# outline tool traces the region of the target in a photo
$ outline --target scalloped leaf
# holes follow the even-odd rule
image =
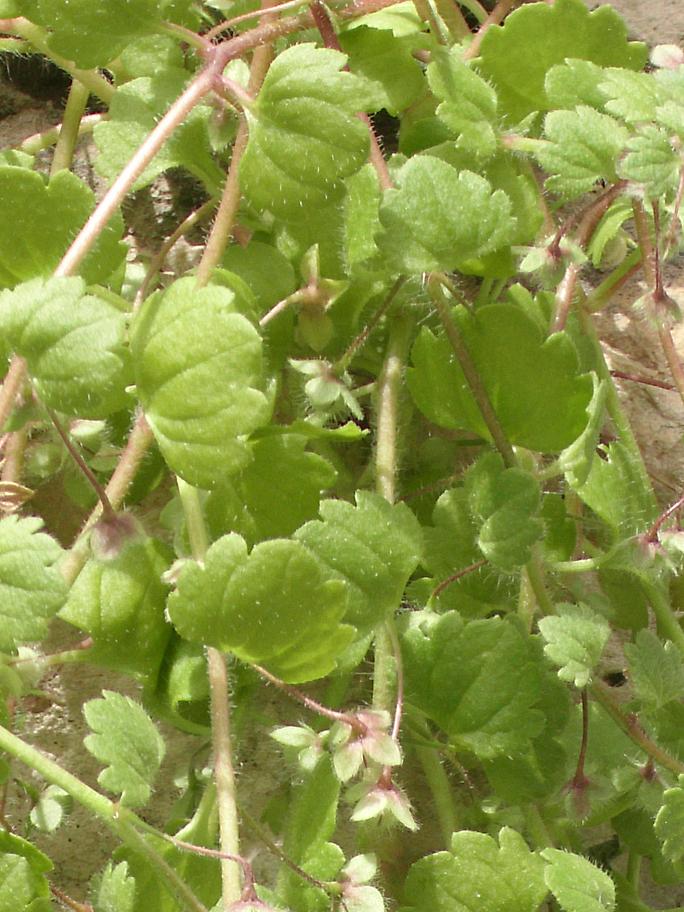
[[[89,653],[93,661],[134,676],[149,685],[155,683],[172,630],[164,616],[168,587],[162,583],[161,576],[171,563],[172,551],[154,538],[127,542],[116,557],[106,560],[90,559],[75,581],[60,615],[62,619],[79,628],[92,637],[94,642]]]
[[[56,564],[62,554],[62,549],[52,537],[39,531],[42,526],[42,520],[36,517],[19,518],[13,515],[0,519],[0,652],[13,652],[18,644],[41,640],[46,634],[48,621],[59,611],[66,597],[66,586]]]
[[[7,287],[40,276],[48,277],[52,274],[75,236],[87,220],[96,203],[94,193],[82,180],[68,170],[60,171],[48,181],[41,175],[25,168],[2,165],[0,169],[0,211],[11,215],[0,220],[0,287]],[[117,214],[108,224],[80,268],[80,273],[89,284],[104,281],[123,261],[126,249],[120,241],[123,228],[121,216]]]
[[[15,0],[23,15],[35,22],[50,29],[49,46],[55,51],[83,68],[104,66],[120,53],[128,43],[138,37],[153,32],[162,19],[159,0],[100,0],[35,0]]]
[[[571,682],[578,688],[586,687],[591,680],[611,633],[610,625],[606,619],[585,605],[560,604],[555,607],[556,614],[541,618],[537,624],[546,644],[543,650],[550,660],[559,668],[558,675],[561,680]]]
[[[85,294],[85,281],[79,277],[36,279],[0,293],[0,336],[8,349],[24,357],[36,391],[46,405],[61,412],[87,418],[101,418],[124,407],[129,401],[124,389],[130,381],[130,357],[125,345],[128,316],[112,304],[96,296]]]
[[[165,292],[156,294],[147,300],[134,319],[131,332],[131,341],[137,390],[148,421],[170,468],[190,484],[208,489],[246,465],[251,457],[245,437],[269,420],[272,405],[264,391],[262,340],[251,322],[237,311],[237,296],[231,289],[215,286],[197,288],[193,277],[177,280]]]
[[[679,863],[684,857],[684,776],[680,776],[678,786],[665,790],[663,794],[663,804],[656,816],[654,830],[662,845],[663,854],[670,862]]]
[[[168,67],[154,75],[132,79],[118,88],[110,104],[108,119],[96,125],[93,134],[99,153],[95,165],[97,172],[113,182],[134,153],[170,106],[183,91],[189,78],[187,71],[173,67]],[[224,173],[213,159],[207,124],[212,109],[205,105],[197,105],[133,184],[132,189],[137,190],[152,182],[158,175],[172,167],[183,166],[203,182],[211,192],[218,192],[224,179]]]
[[[356,492],[356,506],[340,500],[323,501],[320,508],[321,519],[308,522],[295,533],[294,538],[303,543],[335,580],[344,580],[349,591],[349,603],[345,619],[363,633],[369,631],[399,606],[407,582],[419,562],[422,552],[422,537],[420,527],[413,513],[405,504],[392,505],[379,495],[360,490]]]
[[[165,752],[164,741],[144,709],[131,698],[115,692],[104,690],[103,697],[87,701],[83,707],[84,716],[92,733],[84,737],[84,745],[94,757],[108,766],[98,775],[98,783],[110,791],[121,795],[121,804],[130,807],[144,806],[151,796],[152,786]]]
[[[511,242],[515,227],[510,198],[501,190],[494,190],[486,179],[470,171],[458,171],[448,163],[430,155],[412,157],[395,175],[397,187],[386,191],[380,209],[380,220],[385,232],[378,240],[381,252],[397,270],[413,273],[437,270],[453,270],[466,261],[481,257]]]
[[[204,643],[232,653],[245,662],[265,664],[275,674],[287,681],[297,683],[322,677],[335,667],[337,659],[353,637],[355,629],[341,622],[347,608],[347,588],[342,581],[329,579],[315,556],[297,541],[278,539],[257,544],[248,556],[245,541],[235,534],[218,539],[208,550],[203,567],[190,561],[181,568],[177,589],[168,599],[169,617],[181,636],[191,641]]]
[[[555,4],[532,3],[514,11],[507,17],[503,26],[494,26],[488,30],[482,43],[477,67],[493,85],[497,93],[500,112],[515,124],[532,112],[548,110],[551,106],[544,89],[545,77],[552,66],[563,63],[569,58],[587,60],[603,66],[612,66],[640,70],[647,63],[647,48],[643,43],[627,41],[627,28],[620,16],[607,5],[590,13],[582,0],[556,0]]]
[[[629,678],[636,695],[647,708],[657,710],[669,702],[684,697],[684,660],[678,648],[670,641],[662,642],[652,630],[640,630],[633,643],[625,643],[624,651],[629,663]]]
[[[341,196],[344,179],[358,170],[367,159],[369,146],[368,129],[355,114],[360,111],[373,110],[380,105],[369,82],[342,69],[346,61],[345,54],[306,43],[293,46],[280,53],[271,65],[256,102],[247,112],[249,127],[249,140],[240,165],[240,186],[249,203],[257,209],[267,210],[284,219],[305,220],[307,210],[329,204]]]
[[[544,880],[564,912],[612,912],[615,908],[615,886],[610,876],[587,859],[575,854],[551,848],[547,848],[539,853],[548,863],[544,870]]]
[[[580,375],[577,354],[569,337],[564,333],[557,333],[546,339],[534,321],[514,304],[493,304],[481,308],[473,315],[460,306],[453,311],[460,331],[506,435],[512,443],[543,452],[557,452],[576,440],[587,424],[587,408],[591,399],[593,386],[590,374]],[[469,429],[488,441],[490,436],[447,339],[424,327],[412,349],[413,368],[408,371],[408,385],[416,405],[428,419],[447,429]]]
[[[677,141],[672,138],[671,131],[654,125],[646,124],[641,127],[637,135],[630,137],[627,142],[627,153],[621,160],[618,168],[619,176],[642,185],[648,198],[655,200],[663,196],[672,196],[676,191],[682,164],[681,154]]]
[[[472,751],[482,760],[525,749],[544,726],[544,715],[535,706],[539,698],[541,667],[524,633],[515,624],[497,617],[464,622],[455,611],[440,616],[424,611],[414,622],[403,637],[407,700],[436,722],[458,748]]]
[[[502,828],[498,835],[498,841],[485,833],[464,830],[453,834],[450,852],[440,852],[424,857],[412,865],[406,881],[405,895],[412,911],[429,909],[433,912],[470,912],[481,909],[487,912],[531,912],[538,909],[547,892],[543,874],[543,863],[537,855],[531,852],[520,834],[509,828]]]
[[[49,883],[45,875],[53,869],[52,861],[31,843],[19,836],[4,830],[0,834],[0,911],[5,912],[51,912]]]

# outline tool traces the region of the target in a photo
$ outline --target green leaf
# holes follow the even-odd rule
[[[677,647],[670,641],[663,643],[652,630],[640,630],[634,642],[625,644],[624,651],[629,663],[629,677],[637,697],[649,708],[657,710],[672,700],[676,700],[684,696],[684,661]]]
[[[349,66],[352,71],[381,86],[383,92],[378,94],[377,107],[386,109],[390,114],[397,116],[417,100],[425,91],[424,76],[419,63],[412,55],[412,40],[394,36],[391,31],[360,25],[341,34],[340,39],[342,50],[349,55]]]
[[[0,293],[0,336],[9,349],[25,358],[36,392],[46,405],[61,412],[88,418],[101,418],[124,407],[128,400],[124,390],[130,378],[130,360],[125,345],[127,317],[119,309],[101,298],[85,294],[85,282],[80,277],[68,278],[36,279]]]
[[[241,534],[250,544],[268,538],[287,537],[308,520],[317,516],[321,493],[332,486],[337,474],[328,460],[306,450],[307,438],[290,434],[262,438],[253,444],[253,460],[241,474],[211,493],[204,509],[214,538],[230,530]]]
[[[271,65],[257,100],[247,113],[249,125],[249,141],[240,166],[240,185],[249,203],[257,209],[266,210],[285,219],[305,219],[306,210],[327,205],[341,195],[344,179],[358,170],[367,158],[369,143],[368,129],[356,116],[357,111],[374,110],[376,105],[371,87],[364,79],[342,70],[346,59],[340,52],[307,44],[299,44],[282,51]]]
[[[543,714],[533,706],[538,701],[540,666],[531,654],[527,638],[514,623],[496,618],[463,622],[455,611],[440,616],[426,612],[417,617],[403,638],[408,700],[432,719],[446,732],[457,747],[474,752],[481,759],[491,759],[499,755],[526,748],[530,739],[538,735],[543,725]]]
[[[99,151],[95,166],[98,173],[113,182],[134,153],[170,106],[183,91],[189,78],[188,73],[182,69],[168,67],[152,76],[139,77],[128,82],[118,88],[110,104],[108,119],[96,125],[93,135]],[[213,159],[207,124],[212,110],[205,105],[197,105],[134,183],[132,189],[137,190],[152,182],[158,175],[172,167],[183,166],[204,183],[211,192],[217,192],[224,179],[224,174]]]
[[[575,59],[568,59],[563,63],[552,66],[546,73],[544,84],[545,94],[551,109],[558,108],[574,109],[576,105],[588,105],[599,109],[603,109],[604,95],[598,87],[605,73],[605,69],[587,60]]]
[[[655,819],[655,832],[658,838],[662,843],[662,850],[665,858],[674,863],[680,862],[684,857],[684,776],[680,776],[678,786],[664,790],[663,803]]]
[[[231,245],[225,252],[221,262],[223,267],[242,279],[255,297],[258,307],[258,312],[255,316],[260,317],[279,301],[293,293],[297,287],[295,272],[289,260],[275,247],[265,243],[253,240],[244,249],[238,245]]]
[[[498,842],[487,834],[463,830],[452,836],[451,852],[440,852],[421,859],[411,867],[406,881],[405,898],[415,911],[429,909],[433,912],[470,912],[481,909],[487,912],[536,912],[547,892],[543,877],[543,862],[529,850],[522,837],[513,829],[503,828],[498,834]]]
[[[547,848],[539,853],[548,863],[544,871],[544,880],[564,912],[612,912],[615,908],[615,886],[609,875],[585,858],[571,853],[551,848]]]
[[[66,603],[60,614],[62,619],[86,632],[94,641],[89,654],[93,661],[136,677],[149,685],[156,681],[162,659],[172,631],[164,616],[165,605],[168,589],[162,582],[161,575],[168,568],[172,555],[168,547],[152,538],[127,542],[117,556],[106,560],[90,559],[72,586]]]
[[[671,136],[671,132],[656,126],[647,124],[640,127],[640,131],[636,136],[630,137],[627,143],[628,153],[621,159],[618,170],[620,177],[641,184],[649,198],[654,200],[660,197],[673,194],[676,190],[682,165],[680,153]]]
[[[518,468],[505,469],[501,457],[493,453],[487,453],[466,473],[465,486],[471,512],[479,528],[478,545],[485,557],[495,566],[505,571],[510,571],[527,563],[531,555],[531,546],[543,535],[543,526],[537,515],[540,504],[539,485],[532,475]]]
[[[460,307],[453,311],[460,331],[506,436],[512,443],[543,452],[557,452],[576,440],[587,424],[586,411],[592,396],[592,381],[590,375],[580,375],[576,351],[569,337],[564,333],[556,333],[545,340],[540,327],[517,306],[510,304],[493,304],[481,308],[473,314]],[[424,328],[413,347],[412,360],[414,367],[408,372],[408,385],[416,405],[428,419],[447,429],[469,429],[485,439],[491,438],[447,339]]]
[[[153,723],[140,705],[127,696],[111,691],[104,690],[102,698],[93,699],[84,704],[83,710],[86,721],[92,733],[84,738],[84,746],[100,762],[108,765],[98,776],[98,783],[110,791],[121,795],[121,804],[130,807],[140,807],[147,803],[152,793],[152,786],[165,752],[164,742]]]
[[[414,273],[436,270],[454,270],[461,263],[490,253],[510,242],[515,226],[510,199],[502,190],[493,190],[488,181],[470,171],[458,171],[446,162],[429,155],[412,157],[395,175],[397,189],[386,190],[380,210],[380,219],[385,231],[378,241],[382,253],[397,270]]]
[[[349,593],[348,609],[345,619],[361,632],[369,631],[399,606],[407,582],[419,562],[422,551],[422,536],[417,520],[406,504],[391,505],[379,495],[359,490],[356,494],[356,507],[341,500],[328,500],[321,503],[320,514],[323,519],[309,522],[295,533],[295,539],[304,544],[334,580],[344,580]]]
[[[602,66],[613,66],[639,70],[647,63],[647,50],[645,44],[627,41],[627,27],[620,17],[610,6],[603,6],[590,13],[582,0],[558,0],[553,5],[534,3],[514,11],[507,17],[503,26],[494,26],[488,30],[482,43],[478,68],[493,85],[498,97],[500,112],[516,123],[532,112],[548,110],[555,106],[547,97],[544,88],[546,73],[555,65],[562,64],[569,58],[587,60]]]
[[[544,652],[553,663],[559,667],[558,675],[561,680],[571,682],[578,688],[585,688],[590,681],[610,636],[610,626],[607,620],[585,605],[559,604],[556,608],[556,615],[541,618],[537,624],[546,642]]]
[[[629,133],[617,120],[582,104],[573,111],[552,111],[545,117],[544,130],[546,141],[540,142],[534,153],[541,165],[550,175],[545,182],[546,188],[570,200],[589,191],[599,179],[610,183],[616,180],[616,162],[628,139]]]
[[[205,653],[201,646],[183,640],[173,631],[153,690],[147,689],[145,693],[145,703],[155,715],[169,720],[177,729],[204,736],[210,732],[209,715],[209,686]]]
[[[120,53],[130,41],[155,29],[161,18],[158,0],[137,0],[133,3],[128,0],[70,0],[66,4],[60,0],[15,0],[23,16],[51,30],[49,45],[55,51],[83,68],[104,66]]]
[[[0,833],[0,912],[48,912],[51,908],[49,901],[50,891],[45,874],[53,869],[53,865],[48,857],[26,840],[3,829]]]
[[[148,299],[136,315],[131,332],[131,345],[135,366],[137,390],[147,418],[169,466],[187,482],[199,487],[210,488],[248,463],[250,454],[245,437],[269,420],[270,403],[264,391],[261,339],[249,320],[237,312],[237,298],[231,290],[221,287],[198,288],[191,277],[177,281],[167,290]]]
[[[339,580],[331,580],[323,573],[319,562],[300,542],[284,540],[267,541],[256,546],[248,557],[244,539],[230,534],[216,541],[208,550],[203,567],[190,561],[180,571],[177,590],[168,600],[169,617],[181,636],[194,642],[202,642],[233,653],[243,661],[266,664],[273,673],[292,683],[312,680],[328,673],[336,666],[336,660],[353,636],[353,628],[341,623],[346,607],[346,586]]]
[[[75,175],[67,170],[60,171],[47,182],[39,173],[16,167],[0,166],[0,210],[6,213],[13,213],[13,217],[0,220],[0,287],[11,286],[35,277],[51,275],[74,238],[89,216],[95,204],[94,192]],[[88,284],[104,281],[121,263],[125,254],[125,248],[120,242],[123,224],[118,214],[111,220],[82,264],[80,273]]]
[[[345,260],[350,271],[357,265],[372,259],[378,252],[376,237],[382,229],[379,216],[379,208],[381,197],[381,192],[376,171],[369,162],[346,181],[347,192],[344,203],[344,226]]]
[[[439,583],[482,559],[482,553],[478,545],[479,526],[475,521],[469,506],[467,492],[462,488],[452,488],[442,494],[436,503],[432,517],[433,526],[423,529],[425,543],[424,554],[421,563],[435,578],[435,583]],[[464,575],[446,588],[440,596],[440,605],[456,608],[465,617],[484,616],[505,605],[514,597],[513,584],[492,571],[490,567],[484,567]]]
[[[95,912],[135,912],[136,885],[133,877],[129,876],[127,862],[122,862],[115,865],[108,861],[99,882],[94,900],[94,906]]]
[[[604,100],[604,107],[608,112],[630,124],[637,124],[654,120],[658,99],[658,85],[652,75],[619,68],[608,68],[603,71],[599,86],[599,90]]]
[[[495,90],[473,69],[461,60],[462,52],[460,47],[452,48],[450,52],[438,47],[432,51],[432,61],[427,68],[428,82],[433,93],[441,101],[436,110],[437,115],[458,137],[457,146],[479,158],[487,158],[493,156],[497,146],[497,102]]]
[[[13,515],[0,519],[0,640],[0,651],[13,652],[20,643],[41,640],[46,634],[48,620],[60,609],[66,596],[66,586],[56,564],[62,554],[62,549],[52,537],[38,531],[42,525],[42,520],[37,517],[20,518]]]
[[[58,786],[50,785],[42,792],[38,801],[31,809],[29,817],[33,826],[43,833],[52,833],[62,824],[65,815],[69,813],[73,802],[71,796]]]

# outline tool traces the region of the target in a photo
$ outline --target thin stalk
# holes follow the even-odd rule
[[[507,467],[516,466],[517,462],[512,446],[507,439],[474,363],[457,327],[452,317],[444,296],[445,289],[441,277],[433,273],[428,280],[428,290],[434,303],[450,344],[495,445]]]
[[[642,580],[641,584],[646,594],[656,619],[660,632],[672,641],[684,656],[684,631],[675,615],[667,598],[658,585]]]
[[[575,772],[570,782],[568,787],[579,792],[585,791],[589,784],[585,771],[585,766],[589,735],[589,711],[587,691],[585,686],[581,692],[582,723],[581,742]]]
[[[447,27],[452,38],[455,43],[460,43],[463,39],[471,34],[470,29],[465,19],[458,6],[454,0],[434,0],[435,7],[440,17]]]
[[[481,25],[472,42],[466,50],[464,54],[464,59],[474,59],[479,53],[481,44],[487,32],[491,27],[500,23],[519,0],[499,0],[492,11]]]
[[[654,762],[667,769],[676,775],[684,774],[684,763],[670,755],[649,738],[639,724],[634,714],[625,714],[609,688],[601,682],[595,681],[589,688],[591,695],[606,711],[616,723],[640,749],[644,751]]]
[[[533,548],[532,559],[524,566],[530,586],[536,600],[538,609],[542,615],[546,616],[554,613],[554,607],[545,585],[543,565],[538,548]]]
[[[135,182],[171,135],[198,103],[212,88],[214,74],[208,67],[198,75],[172,105],[139,147],[127,164],[121,171],[67,251],[55,271],[56,276],[74,275],[83,261]]]
[[[399,276],[390,289],[381,305],[375,312],[363,329],[352,341],[346,350],[333,364],[333,371],[339,376],[345,373],[357,353],[365,344],[380,320],[387,312],[406,280],[406,276]]]
[[[227,911],[232,904],[242,898],[241,865],[234,860],[240,856],[238,818],[230,725],[229,684],[225,657],[218,649],[207,647],[207,663],[210,692],[214,770],[219,818],[223,907]],[[209,546],[209,540],[197,490],[178,477],[177,481],[193,557],[199,562],[203,561]]]
[[[428,25],[436,40],[441,44],[446,44],[447,42],[440,26],[440,22],[435,15],[430,4],[430,0],[413,0],[413,4],[420,19]]]
[[[96,96],[109,106],[115,92],[115,86],[111,84],[95,70],[87,70],[76,67],[72,62],[58,54],[48,44],[48,31],[21,17],[10,20],[6,20],[8,27],[2,29],[27,40],[32,46],[33,50],[41,53],[83,85],[88,91]]]
[[[641,266],[641,250],[637,247],[629,253],[621,263],[604,279],[593,289],[584,302],[584,308],[589,312],[601,311],[610,302],[612,295],[630,279]]]
[[[3,453],[4,457],[0,474],[0,480],[5,483],[10,482],[19,483],[22,475],[24,456],[28,439],[28,433],[26,427],[20,429],[8,435],[8,439],[3,448]]]
[[[73,80],[68,95],[61,126],[54,152],[50,170],[50,178],[62,170],[68,170],[71,166],[75,149],[79,134],[81,119],[84,114],[90,93],[88,89],[77,80]]]
[[[636,895],[639,896],[639,891],[641,875],[641,869],[642,855],[631,849],[628,854],[626,876]]]
[[[414,748],[433,799],[434,810],[436,814],[445,849],[450,851],[453,833],[459,829],[457,812],[450,781],[437,751],[431,748],[423,746],[418,746]]]
[[[103,516],[107,519],[113,519],[116,515],[108,497],[106,491],[74,445],[52,409],[46,408],[51,421],[62,441],[67,451],[78,468],[88,481],[95,492],[100,502]]]
[[[49,129],[33,134],[22,141],[18,146],[18,150],[33,155],[55,144],[58,140],[61,132],[63,128],[63,124],[57,124]],[[106,115],[101,113],[97,113],[83,116],[80,120],[78,128],[78,137],[92,132],[95,125],[106,119]]]
[[[198,285],[207,284],[214,269],[219,265],[234,226],[240,202],[241,194],[239,182],[239,165],[246,148],[249,136],[249,130],[246,118],[242,113],[240,120],[222,196],[216,216],[199,264],[196,277]],[[252,97],[256,96],[263,82],[274,55],[272,43],[266,43],[256,48],[253,55],[247,91]],[[261,21],[266,24],[275,20],[275,15],[263,14]],[[262,9],[266,10],[270,4],[262,2]]]
[[[430,597],[433,599],[437,598],[443,591],[463,577],[484,567],[488,562],[487,558],[483,558],[449,576],[438,584],[432,592]]]
[[[0,390],[0,434],[14,408],[16,399],[20,392],[26,377],[26,363],[23,358],[14,355],[11,360],[9,367]]]
[[[355,731],[362,735],[367,734],[367,727],[356,716],[329,708],[310,697],[293,685],[288,684],[275,676],[259,665],[251,665],[261,677],[281,690],[294,700],[313,712],[333,721],[348,725]]]
[[[476,0],[459,0],[459,5],[466,8],[477,20],[481,24],[485,21],[488,15],[488,12],[482,4]]]

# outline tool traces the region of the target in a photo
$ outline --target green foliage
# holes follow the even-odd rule
[[[102,874],[94,900],[94,907],[97,912],[134,912],[136,887],[135,881],[128,873],[128,865],[124,862],[114,865],[110,861]]]
[[[544,880],[564,912],[612,912],[615,908],[615,886],[609,875],[583,857],[548,847],[539,854],[549,863],[544,871]]]
[[[108,764],[98,777],[98,782],[105,788],[121,796],[121,804],[130,807],[142,806],[148,802],[152,791],[152,785],[165,751],[164,742],[150,719],[141,706],[130,698],[111,691],[103,691],[103,697],[88,701],[83,708],[85,719],[92,733],[85,738],[84,745],[91,754],[102,763]]]
[[[625,654],[629,662],[629,675],[636,694],[645,706],[656,709],[677,698],[684,696],[684,662],[681,654],[670,640],[664,643],[650,630],[640,630],[634,642],[625,645]]]
[[[196,288],[191,278],[175,282],[166,292],[149,297],[133,322],[131,341],[137,392],[161,450],[170,466],[188,483],[208,489],[246,464],[251,456],[244,437],[268,420],[271,405],[264,391],[264,371],[261,339],[249,320],[239,312],[239,302],[235,293],[225,287]]]
[[[556,606],[556,614],[540,619],[538,626],[546,642],[544,650],[549,659],[559,667],[558,675],[563,680],[573,683],[578,688],[586,687],[590,681],[610,636],[610,626],[605,618],[597,614],[589,606],[583,605],[564,604]]]
[[[79,278],[53,278],[46,280],[36,279],[0,293],[0,332],[7,349],[25,358],[37,393],[47,406],[67,414],[91,418],[103,417],[123,407],[127,400],[124,389],[130,375],[130,360],[125,346],[126,316],[120,309],[102,298],[85,294],[85,282]]]
[[[663,794],[663,804],[655,819],[655,832],[662,844],[663,853],[669,861],[678,862],[684,858],[684,848],[681,838],[681,833],[684,826],[684,777],[680,777],[678,786],[666,790]]]

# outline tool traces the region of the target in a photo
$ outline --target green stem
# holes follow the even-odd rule
[[[438,752],[434,749],[422,746],[418,746],[414,748],[433,798],[434,806],[446,851],[451,849],[452,836],[458,829],[457,813],[450,781],[444,768]]]
[[[455,42],[459,42],[471,34],[469,27],[463,15],[454,0],[434,0],[435,7],[440,17],[446,25],[452,38]]]
[[[71,167],[74,151],[78,140],[81,121],[90,95],[89,90],[77,80],[73,80],[69,92],[61,126],[54,152],[50,172],[50,178],[62,170],[67,170]]]
[[[684,656],[684,632],[672,610],[667,598],[658,585],[642,579],[641,584],[647,596],[656,619],[660,633],[670,639]]]
[[[633,850],[628,853],[626,876],[637,897],[639,894],[639,890],[641,874],[641,868],[642,856]]]
[[[219,816],[220,840],[220,851],[227,856],[221,859],[223,905],[225,910],[242,897],[241,866],[232,859],[240,855],[237,805],[230,725],[229,685],[225,657],[218,649],[207,647],[207,664],[211,698],[211,712],[214,770]],[[186,522],[193,557],[199,562],[203,560],[210,545],[197,489],[178,478],[177,482]]]
[[[18,150],[27,154],[34,155],[43,150],[55,144],[58,140],[61,132],[63,128],[63,124],[58,124],[46,130],[39,132],[28,137],[17,146]],[[105,114],[94,114],[86,115],[80,119],[78,130],[78,137],[92,132],[95,125],[107,118]]]

